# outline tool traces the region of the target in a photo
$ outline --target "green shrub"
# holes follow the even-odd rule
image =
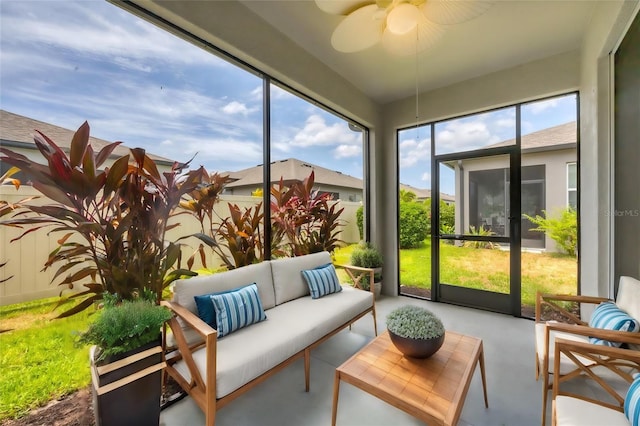
[[[151,301],[140,298],[132,301],[123,301],[119,304],[105,303],[105,307],[100,312],[94,322],[90,324],[88,330],[80,335],[78,342],[82,344],[89,344],[96,345],[102,350],[98,360],[129,351],[151,342],[159,337],[163,323],[171,319],[171,313],[167,308],[157,305]]]
[[[400,202],[400,232],[399,239],[401,249],[412,248],[418,248],[428,236],[428,223],[427,210],[423,204],[412,202]]]
[[[383,266],[383,257],[381,253],[369,243],[360,243],[353,251],[351,255],[351,264],[355,266],[367,268],[377,268]]]
[[[555,218],[550,218],[546,211],[542,211],[545,217],[538,215],[534,217],[524,214],[523,216],[538,227],[530,229],[533,231],[545,232],[556,242],[558,246],[572,256],[576,256],[577,244],[577,212],[571,208],[567,208],[560,213],[559,217]]]
[[[498,245],[492,242],[488,241],[465,241],[463,245],[464,247],[479,248],[493,249],[498,247]],[[469,228],[469,234],[476,236],[491,236],[496,234],[482,225],[478,228],[471,226]]]

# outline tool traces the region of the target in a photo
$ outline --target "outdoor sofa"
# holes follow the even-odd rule
[[[377,334],[374,295],[373,291],[365,291],[338,283],[328,251],[297,257],[267,261],[221,273],[176,281],[173,289],[174,295],[171,302],[164,302],[175,314],[170,323],[171,333],[166,335],[164,341],[167,365],[166,370],[191,397],[205,413],[206,425],[214,425],[217,410],[299,358],[304,357],[305,391],[309,391],[310,365],[310,350],[370,312],[373,316],[374,333]],[[257,322],[226,334],[232,321],[225,317],[225,304],[238,301],[239,305],[248,304],[245,313],[255,311],[256,303],[261,304],[264,314],[250,314]],[[335,281],[337,288],[325,295],[315,298],[310,295],[310,286],[303,274],[314,280],[321,275]],[[200,316],[209,320],[206,303],[213,300],[217,330],[205,322]],[[314,296],[319,296],[317,284],[314,288]]]

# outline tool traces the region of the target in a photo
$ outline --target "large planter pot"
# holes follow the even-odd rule
[[[90,351],[94,412],[97,426],[125,425],[138,426],[142,425],[157,426],[159,423],[162,388],[162,370],[165,365],[162,359],[162,349],[157,340],[137,349],[107,360],[96,363],[97,353],[97,347],[93,346]]]
[[[431,339],[415,339],[403,337],[395,334],[389,330],[390,339],[397,349],[406,356],[416,358],[428,358],[437,352],[444,343],[445,335]]]

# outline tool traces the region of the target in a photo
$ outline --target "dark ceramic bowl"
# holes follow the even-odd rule
[[[443,344],[444,343],[445,335],[431,339],[415,339],[402,337],[397,335],[390,331],[389,334],[392,342],[400,352],[409,357],[418,358],[425,358],[429,357],[438,351]]]

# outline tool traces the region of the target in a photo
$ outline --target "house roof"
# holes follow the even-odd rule
[[[414,187],[410,185],[400,183],[400,189],[412,192],[416,195],[418,199],[424,199],[431,198],[431,190],[427,189]],[[455,202],[455,197],[451,195],[444,193],[440,193],[440,199],[444,201],[451,202]]]
[[[523,152],[530,152],[554,150],[573,148],[577,146],[577,121],[572,121],[564,124],[551,127],[527,134],[521,137],[521,148]],[[506,146],[515,144],[515,139],[510,139],[488,146],[495,147]]]
[[[271,173],[272,183],[279,182],[281,176],[285,182],[298,181],[302,181],[310,175],[311,171],[315,171],[315,183],[362,190],[363,186],[362,180],[342,173],[338,171],[332,170],[293,158],[276,161],[271,163]],[[261,164],[257,166],[234,172],[224,172],[234,181],[225,186],[230,188],[261,185],[263,181],[263,168]]]
[[[35,130],[38,130],[54,141],[58,146],[66,152],[69,152],[70,144],[75,131],[9,112],[4,110],[0,110],[0,139],[3,145],[10,147],[30,149],[36,150],[34,139]],[[90,136],[89,141],[96,152],[111,142]],[[129,154],[129,147],[120,144],[112,153],[112,157],[120,157]],[[175,161],[147,152],[147,155],[155,161],[161,164],[172,165]]]

